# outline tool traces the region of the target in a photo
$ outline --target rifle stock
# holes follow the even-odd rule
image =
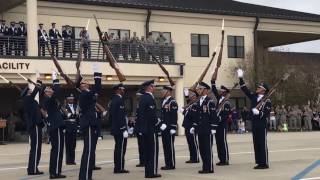
[[[115,71],[120,82],[122,82],[126,80],[125,76],[124,76],[119,67],[114,57],[109,48],[104,42],[102,36],[102,32],[98,23],[98,21],[95,15],[93,15],[94,18],[96,22],[96,29],[98,33],[100,41],[103,47],[103,50],[106,54],[106,56],[109,62],[109,64]]]

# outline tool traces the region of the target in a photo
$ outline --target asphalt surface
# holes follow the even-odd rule
[[[229,134],[228,139],[230,154],[230,166],[219,167],[215,166],[215,173],[203,175],[197,173],[201,168],[201,163],[197,164],[186,164],[185,161],[188,160],[188,151],[184,135],[177,137],[175,146],[176,150],[176,170],[166,171],[158,171],[163,176],[159,179],[168,180],[199,180],[203,179],[218,180],[249,180],[253,179],[266,180],[273,180],[300,179],[309,180],[320,179],[320,132],[292,132],[290,133],[269,133],[268,138],[270,169],[264,170],[254,170],[254,159],[252,137],[250,133],[244,134]],[[45,175],[35,176],[27,176],[26,168],[28,157],[29,147],[28,143],[0,145],[0,175],[1,179],[18,179],[22,180],[35,179],[40,180],[49,178],[48,174],[49,154],[51,146],[43,143],[42,155],[39,169],[45,172]],[[137,142],[135,138],[129,138],[126,159],[126,169],[130,170],[130,174],[113,174],[113,150],[114,142],[112,137],[108,136],[105,139],[98,142],[97,151],[97,164],[103,168],[99,171],[94,171],[93,176],[94,180],[112,179],[113,180],[144,179],[144,168],[140,168],[134,167],[138,162]],[[63,174],[67,175],[67,179],[78,179],[80,159],[82,151],[83,142],[79,139],[77,146],[76,158],[77,162],[77,166],[69,166],[63,165]],[[160,144],[159,167],[164,165],[161,142]],[[214,161],[218,162],[216,151],[216,147],[214,144]]]

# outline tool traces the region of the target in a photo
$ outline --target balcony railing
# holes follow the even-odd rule
[[[120,61],[137,62],[153,62],[151,55],[147,54],[141,46],[136,42],[130,42],[115,41],[107,43],[112,53],[116,60]],[[81,39],[51,39],[49,43],[50,47],[55,55],[60,59],[77,59],[80,47]],[[26,56],[27,52],[27,42],[26,38],[22,37],[6,37],[0,36],[0,56]],[[153,54],[157,59],[164,63],[174,63],[174,44],[143,43],[147,50]],[[101,42],[97,41],[91,41],[83,44],[83,58],[89,60],[106,59],[105,55],[103,52],[103,48]],[[45,42],[39,39],[38,44],[38,57],[51,57],[45,46]]]

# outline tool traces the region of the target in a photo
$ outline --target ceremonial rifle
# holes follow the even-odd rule
[[[230,91],[225,97],[220,104],[219,102],[218,105],[216,112],[217,110],[217,115],[219,115],[226,101],[230,99],[231,95],[231,92],[235,90],[238,85],[238,83],[233,84],[235,85],[230,89]]]
[[[257,104],[255,108],[258,109],[260,109],[264,104],[271,96],[276,90],[278,86],[289,78],[290,74],[291,73],[285,73],[282,78],[277,81],[274,86],[270,89],[268,93],[264,96],[263,97],[259,103]]]
[[[99,25],[98,21],[95,15],[93,15],[94,18],[96,22],[96,27],[99,37],[101,43],[103,48],[103,50],[106,54],[106,56],[109,62],[109,64],[115,71],[120,82],[122,82],[126,80],[125,76],[123,74],[120,69],[118,64],[114,57],[109,48],[105,43],[103,40],[102,36],[103,36],[102,32]]]
[[[221,40],[220,45],[220,49],[217,61],[216,67],[212,76],[211,81],[216,81],[218,73],[218,71],[221,65],[222,61],[223,50],[224,44],[224,32],[225,34],[224,27],[224,18],[222,22]]]
[[[17,89],[21,92],[22,92],[22,89],[16,84],[15,84],[11,81],[7,79],[1,75],[0,76],[1,80],[2,79],[11,86],[15,87]]]

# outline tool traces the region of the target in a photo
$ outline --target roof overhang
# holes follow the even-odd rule
[[[303,33],[291,32],[287,32],[267,31],[258,31],[258,43],[265,48],[280,46],[298,43],[316,40],[320,39],[320,34]]]
[[[0,5],[1,3],[0,9],[0,13],[2,13],[21,4],[25,2],[27,0],[0,0]]]

